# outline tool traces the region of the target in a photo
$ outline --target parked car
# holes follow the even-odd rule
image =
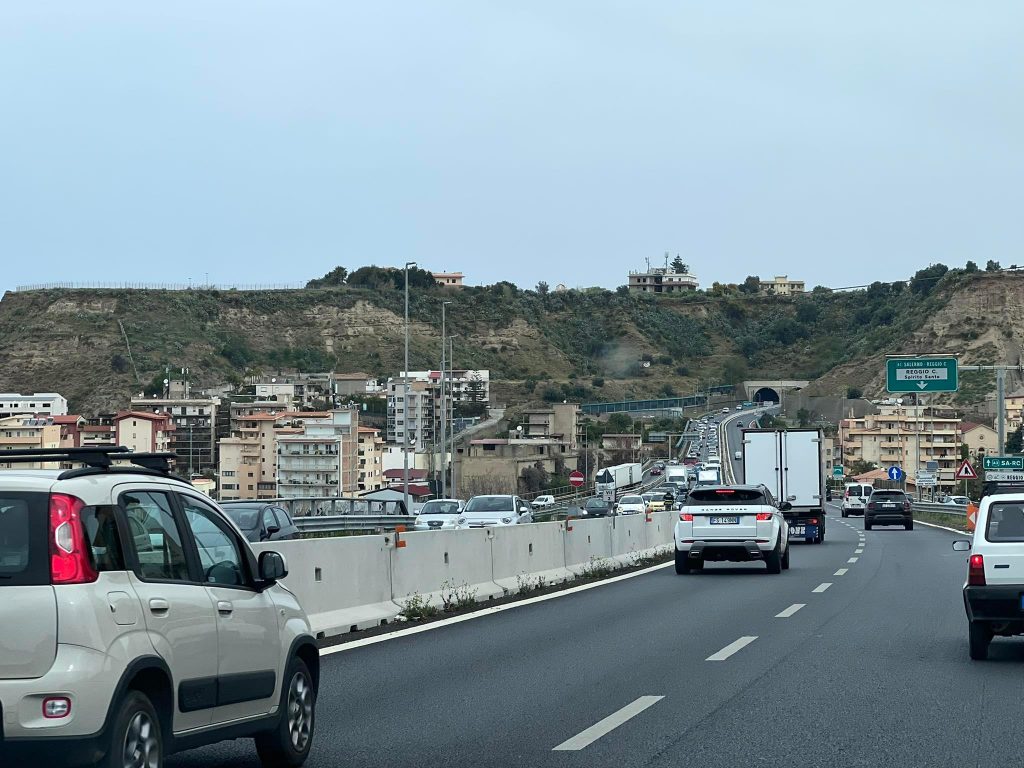
[[[639,514],[646,512],[646,503],[642,497],[638,495],[626,495],[619,499],[615,509],[620,515]]]
[[[555,500],[553,495],[539,495],[531,502],[533,509],[544,509],[555,505]]]
[[[0,764],[7,766],[53,765],[57,762],[93,766],[159,766],[173,752],[230,739],[252,738],[263,766],[302,766],[313,742],[320,655],[308,621],[294,594],[278,583],[288,572],[284,556],[266,549],[257,556],[228,514],[187,482],[168,473],[166,454],[134,454],[116,447],[46,449],[53,462],[85,463],[85,468],[0,472],[0,622],[4,626],[0,664]],[[4,454],[4,462],[40,462],[40,455],[15,450]],[[111,454],[133,467],[109,463]]]
[[[532,508],[527,501],[517,496],[509,495],[480,495],[470,499],[458,521],[459,525],[475,528],[491,526],[512,525],[532,522]]]
[[[871,530],[874,525],[901,525],[907,530],[913,530],[913,509],[911,499],[902,490],[876,489],[871,493],[864,511],[864,530]]]
[[[275,504],[263,502],[224,502],[222,508],[243,533],[248,541],[253,543],[301,538],[301,534],[287,511],[282,507]]]
[[[455,530],[467,527],[458,523],[465,507],[465,502],[459,499],[436,499],[425,502],[420,509],[414,522],[414,530]]]
[[[586,501],[582,510],[582,515],[589,517],[607,517],[615,514],[615,510],[611,503],[601,498],[594,497]]]

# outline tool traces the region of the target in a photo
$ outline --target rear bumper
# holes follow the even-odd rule
[[[1021,606],[1024,593],[1024,585],[1008,585],[1004,586],[965,586],[963,592],[966,613],[970,621],[1024,622],[1024,611]]]
[[[686,552],[689,559],[707,561],[729,561],[738,562],[763,560],[766,553],[774,550],[774,545],[770,543],[751,540],[699,540],[691,543],[677,543],[676,547],[679,552]]]
[[[912,513],[878,512],[869,514],[865,513],[865,523],[884,525],[904,525],[913,521],[913,517]]]
[[[48,768],[62,768],[73,766],[95,765],[104,757],[103,737],[98,734],[93,736],[81,737],[68,737],[41,739],[6,739],[0,735],[0,766],[29,766],[44,761]]]

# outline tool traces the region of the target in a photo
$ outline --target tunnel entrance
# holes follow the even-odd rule
[[[762,387],[755,392],[753,400],[758,403],[769,402],[780,403],[781,399],[779,393],[774,388],[768,387]]]

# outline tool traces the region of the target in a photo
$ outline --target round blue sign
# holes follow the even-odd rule
[[[901,468],[897,466],[892,466],[887,469],[887,474],[890,480],[897,481],[901,480],[903,478],[904,474]]]

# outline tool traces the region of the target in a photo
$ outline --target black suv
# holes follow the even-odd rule
[[[864,513],[864,530],[871,530],[873,525],[903,525],[907,531],[913,530],[913,513],[911,500],[902,490],[878,489],[872,492],[868,500]]]

